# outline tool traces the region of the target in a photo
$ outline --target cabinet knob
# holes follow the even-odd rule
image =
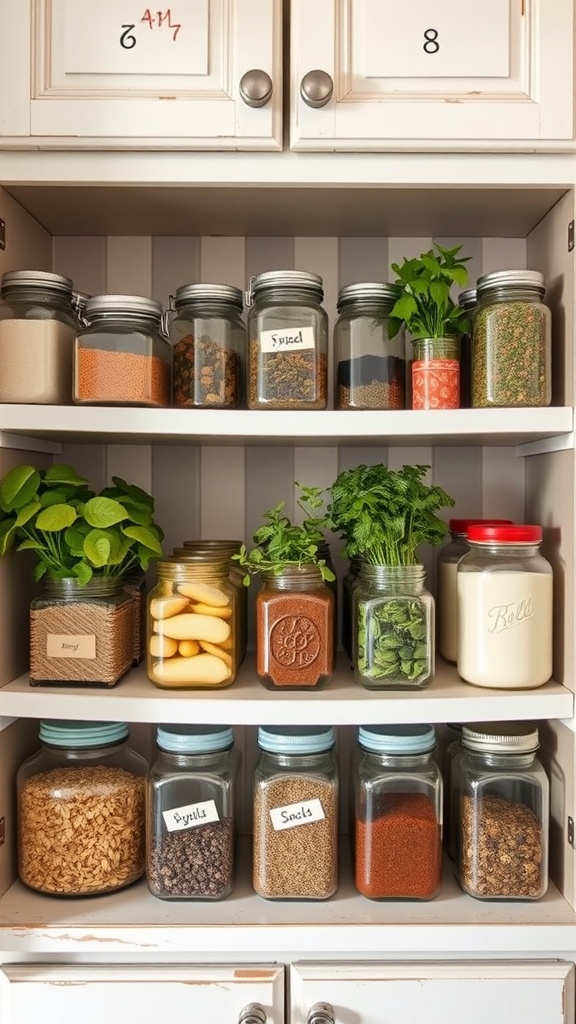
[[[333,93],[333,81],[329,74],[321,70],[312,70],[303,77],[300,87],[300,93],[303,100],[309,107],[319,108],[327,104],[331,98]]]
[[[249,1003],[241,1011],[238,1020],[238,1024],[266,1024],[267,1018],[266,1012],[260,1004],[254,1003]]]
[[[335,1024],[334,1010],[331,1004],[323,1002],[318,1002],[311,1007],[308,1013],[306,1024]]]
[[[265,71],[258,69],[252,69],[244,74],[241,79],[239,89],[242,100],[249,106],[255,108],[263,106],[270,100],[273,92],[273,83],[271,78]]]

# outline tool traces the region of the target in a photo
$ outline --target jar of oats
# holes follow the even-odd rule
[[[34,890],[50,895],[79,896],[107,893],[122,888],[139,878],[145,871],[145,806],[147,762],[127,745],[129,729],[126,723],[44,720],[39,725],[40,750],[22,764],[17,775],[18,843],[18,870],[21,881]]]

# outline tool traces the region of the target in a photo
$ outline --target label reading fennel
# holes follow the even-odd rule
[[[167,831],[178,831],[193,828],[211,822],[215,822],[220,820],[214,799],[170,809],[166,811],[161,811]]]
[[[54,634],[48,633],[46,641],[46,655],[50,658],[67,658],[93,660],[96,658],[96,635]]]
[[[316,798],[314,799],[300,802],[271,809],[269,813],[274,831],[278,831],[323,820],[325,815],[320,799]]]
[[[313,327],[293,327],[276,330],[270,330],[262,331],[259,336],[261,351],[264,353],[287,352],[298,350],[309,350],[315,348],[314,331]]]

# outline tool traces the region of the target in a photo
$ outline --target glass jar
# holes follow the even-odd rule
[[[471,384],[472,362],[472,321],[477,299],[477,291],[474,286],[461,291],[458,297],[458,304],[470,319],[470,327],[460,335],[460,408],[471,408]]]
[[[551,311],[543,302],[545,291],[543,275],[538,271],[510,270],[494,272],[478,279],[477,286],[477,304],[473,319],[472,375],[472,406],[476,408],[485,407],[521,407],[548,406],[551,401]]]
[[[382,565],[360,562],[358,582],[352,592],[353,670],[356,681],[368,689],[418,689],[430,684],[434,674],[434,600],[425,587],[425,569],[423,565],[396,566]]]
[[[241,289],[225,284],[190,284],[178,288],[174,300],[175,315],[170,324],[173,360],[172,404],[180,408],[241,408],[244,404],[244,375],[246,344],[246,330],[241,317],[243,306],[243,295]]]
[[[31,270],[4,272],[0,287],[2,301],[0,309],[0,403],[52,404],[70,404],[72,400],[72,380],[73,348],[76,331],[76,321],[72,306],[72,280],[61,275]]]
[[[456,833],[456,869],[459,882],[464,891],[477,899],[494,900],[534,900],[544,896],[548,882],[549,781],[536,755],[538,744],[538,731],[532,723],[496,723],[465,725],[462,730],[462,750],[454,759],[451,803],[457,808]]]
[[[157,582],[148,596],[147,667],[148,678],[160,688],[217,688],[229,685],[236,677],[238,663],[236,641],[237,631],[236,591],[228,579],[228,561],[196,561],[173,558],[157,562]]]
[[[421,410],[440,409],[456,409],[460,407],[460,346],[458,337],[444,337],[442,338],[420,338],[412,340],[413,356],[411,371],[412,387],[412,408]]]
[[[238,662],[239,666],[245,658],[247,642],[248,600],[248,591],[244,583],[245,573],[236,561],[232,560],[232,556],[240,550],[242,542],[238,540],[203,540],[199,541],[185,540],[182,547],[174,549],[174,556],[182,558],[192,557],[212,561],[220,561],[224,558],[229,559],[229,578],[236,591],[236,598],[237,616],[236,616]]]
[[[129,730],[126,723],[45,720],[39,723],[40,749],[22,764],[17,774],[18,839],[18,869],[20,880],[32,889],[51,895],[84,896],[111,892],[130,884],[145,873],[145,794],[148,766],[145,760],[127,745]]]
[[[85,313],[87,302],[91,296],[88,293],[76,290],[73,290],[71,303],[76,323],[76,327],[77,331],[82,329],[85,325]]]
[[[322,278],[315,274],[301,271],[270,271],[252,278],[247,296],[249,349],[248,358],[248,409],[325,409],[327,404],[328,346],[328,317],[321,304],[323,297]]]
[[[109,294],[94,296],[87,301],[84,315],[86,326],[80,330],[76,339],[74,355],[74,401],[78,404],[166,407],[170,404],[171,350],[165,331],[162,305],[154,300],[139,296]]]
[[[219,900],[229,895],[233,887],[235,858],[236,780],[240,758],[234,748],[233,728],[218,726],[184,725],[162,725],[157,728],[157,757],[150,770],[147,794],[147,880],[151,894],[162,899],[190,899]]]
[[[291,900],[319,900],[328,898],[336,891],[338,875],[338,810],[339,788],[337,760],[333,752],[336,737],[333,728],[319,726],[289,727],[259,727],[258,734],[259,757],[254,776],[253,845],[253,886],[257,894],[268,899]]]
[[[439,652],[444,659],[456,664],[457,656],[458,626],[457,621],[457,564],[460,558],[470,550],[467,539],[467,528],[473,524],[484,524],[488,525],[509,524],[512,520],[476,519],[449,519],[450,541],[440,549],[438,556],[437,599],[437,639]]]
[[[362,409],[373,410],[404,409],[406,400],[405,389],[406,370],[403,328],[391,339],[388,335],[389,315],[400,294],[398,287],[387,283],[360,283],[346,286],[340,290],[337,306],[339,316],[334,327],[336,382],[335,407],[339,409]]]
[[[334,665],[334,595],[322,578],[319,566],[311,563],[300,566],[287,566],[277,575],[270,573],[263,574],[262,584],[256,598],[256,671],[259,679],[269,689],[308,689],[321,687],[330,680]]]
[[[474,685],[496,688],[535,688],[545,683],[552,675],[553,582],[552,567],[539,551],[542,535],[542,527],[530,525],[503,525],[499,526],[471,525],[468,529],[469,552],[459,560],[457,570],[458,614],[458,638],[457,671],[464,680]]]
[[[356,889],[364,896],[374,899],[430,900],[436,896],[441,887],[442,853],[442,778],[432,753],[435,746],[435,731],[432,726],[422,725],[385,726],[371,725],[359,728],[358,746],[353,759],[354,814],[354,860]]]
[[[342,580],[342,609],[341,632],[341,639],[343,650],[351,661],[353,657],[353,644],[352,639],[353,627],[353,610],[352,593],[355,586],[358,581],[359,573],[359,568],[361,560],[359,557],[352,557],[349,562],[348,568]]]
[[[44,594],[32,600],[30,607],[30,682],[31,686],[54,685],[84,685],[106,687],[114,686],[132,666],[134,657],[134,608],[133,597],[124,591],[122,577],[93,577],[87,584],[81,585],[76,578],[52,579],[46,578],[43,582]]]

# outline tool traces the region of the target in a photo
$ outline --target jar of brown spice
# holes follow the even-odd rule
[[[221,284],[191,284],[178,287],[173,303],[175,314],[169,327],[173,353],[173,406],[185,408],[241,408],[244,404],[244,378],[246,339],[246,330],[241,317],[243,306],[243,295],[241,290],[233,286]]]

